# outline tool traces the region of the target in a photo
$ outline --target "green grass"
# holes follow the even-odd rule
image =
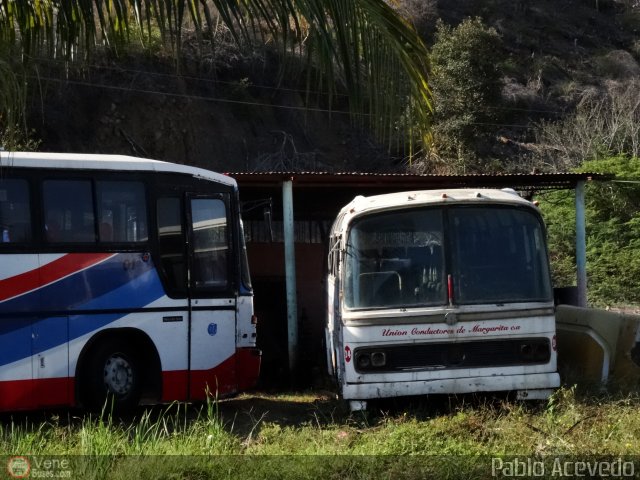
[[[79,478],[350,478],[410,478],[427,475],[454,478],[487,478],[492,457],[532,456],[581,458],[590,456],[621,457],[640,455],[640,398],[637,394],[595,395],[579,394],[572,388],[562,388],[548,401],[533,406],[505,399],[452,398],[435,407],[429,398],[412,403],[397,401],[365,413],[350,414],[337,400],[312,395],[244,396],[236,400],[208,403],[199,407],[179,405],[143,410],[135,417],[122,420],[92,416],[32,415],[4,419],[0,426],[0,450],[7,455],[71,456],[73,473]]]

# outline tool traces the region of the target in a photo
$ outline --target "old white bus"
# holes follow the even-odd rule
[[[328,281],[328,309],[326,335],[329,373],[337,378],[341,396],[350,402],[351,410],[364,409],[368,399],[412,395],[497,391],[516,391],[520,399],[547,398],[560,383],[556,365],[557,360],[553,296],[545,238],[545,228],[537,207],[511,190],[460,190],[404,192],[370,197],[357,197],[342,209],[331,230]]]

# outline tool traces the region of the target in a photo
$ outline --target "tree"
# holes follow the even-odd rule
[[[433,89],[435,109],[433,131],[433,152],[434,156],[446,161],[450,172],[458,173],[477,170],[479,165],[474,165],[475,159],[494,135],[496,119],[494,106],[498,104],[501,98],[501,75],[497,66],[499,53],[502,45],[500,38],[494,29],[485,26],[479,18],[465,20],[454,29],[440,21],[437,26],[435,42],[431,50],[432,74],[431,84]]]
[[[176,55],[180,55],[184,28],[188,26],[194,30],[200,42],[200,48],[206,48],[218,21],[226,25],[237,42],[262,43],[276,42],[284,55],[303,56],[323,74],[327,87],[334,92],[337,84],[347,92],[354,118],[368,118],[370,124],[383,140],[390,141],[396,120],[409,111],[416,131],[424,136],[429,129],[431,109],[428,75],[427,50],[416,31],[383,0],[96,0],[51,0],[29,1],[0,0],[0,42],[12,54],[19,52],[25,61],[36,55],[61,58],[69,62],[80,61],[99,46],[117,54],[118,46],[135,38],[143,44],[149,43],[157,32]],[[309,77],[308,86],[317,80]]]

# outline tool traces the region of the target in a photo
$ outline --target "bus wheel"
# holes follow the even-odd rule
[[[127,344],[110,340],[101,343],[93,352],[89,361],[87,376],[88,398],[90,408],[97,410],[104,409],[104,413],[122,413],[132,409],[138,405],[141,393],[141,377],[140,362],[137,357],[134,349]]]

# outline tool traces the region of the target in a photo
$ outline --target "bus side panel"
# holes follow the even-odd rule
[[[188,376],[187,372],[188,364],[188,307],[186,299],[172,299],[165,296],[148,305],[148,307],[159,311],[151,313],[135,314],[136,319],[129,319],[122,326],[132,326],[143,331],[148,335],[158,352],[162,371],[162,401],[188,400]]]
[[[261,361],[261,351],[256,348],[239,348],[236,353],[237,365],[237,373],[238,391],[243,391],[254,387],[257,383],[260,371]]]
[[[67,405],[72,403],[74,382],[69,373],[68,336],[68,316],[52,316],[47,318],[37,320],[32,323],[32,360],[34,384],[34,392],[36,400],[36,406],[40,407],[58,405]]]
[[[236,354],[236,299],[198,299],[192,301],[191,350],[191,368],[190,399],[204,399],[207,394],[214,396],[228,394],[237,391],[237,378],[235,352]]]
[[[0,360],[4,366],[0,371],[0,408],[13,409],[73,403],[74,381],[79,356],[88,340],[105,328],[141,328],[152,339],[160,356],[163,369],[182,372],[174,378],[174,384],[183,384],[182,388],[170,388],[172,399],[185,399],[187,394],[187,348],[186,339],[187,323],[186,300],[172,300],[167,298],[149,256],[143,253],[106,254],[102,253],[77,254],[41,254],[38,265],[29,264],[28,259],[35,256],[22,255],[23,270],[8,269],[0,283],[0,335],[1,347]],[[52,314],[54,312],[68,312],[68,317]],[[176,338],[185,338],[182,347]],[[154,312],[143,312],[148,308],[153,308]]]
[[[37,406],[36,385],[33,378],[32,351],[32,325],[37,317],[33,314],[38,308],[40,283],[38,255],[10,254],[2,256],[2,268],[0,268],[0,410],[30,409]]]
[[[3,316],[0,320],[0,410],[26,409],[35,407],[34,383],[32,379],[31,350],[31,318],[26,316],[7,318]],[[0,303],[0,312],[3,312],[2,303]]]
[[[70,342],[69,352],[71,360],[70,369],[73,377],[78,366],[77,360],[88,342],[97,334],[105,330],[116,331],[120,329],[134,329],[145,333],[150,339],[157,350],[160,360],[163,381],[161,397],[162,401],[187,400],[187,314],[186,310],[182,314],[173,310],[169,313],[164,312],[137,312],[121,316],[114,320],[110,314],[99,314],[87,316],[82,315],[72,317],[70,321],[72,336],[85,329],[91,324],[96,325],[95,329],[83,335],[79,336]],[[150,309],[159,303],[167,303],[170,299],[164,298],[149,305]],[[163,321],[169,314],[171,321]]]
[[[334,275],[328,275],[327,282],[327,322],[325,328],[326,359],[327,363],[327,371],[330,376],[337,376],[339,372],[337,350],[340,342],[338,338],[340,325],[339,322],[339,312],[337,300],[336,283]]]
[[[236,303],[235,299],[194,300],[192,331],[190,399],[201,400],[209,396],[223,396],[253,387],[257,382],[260,369],[260,352],[256,347],[256,327],[251,322],[253,311],[252,296],[240,296]]]
[[[235,354],[209,370],[191,370],[190,397],[191,400],[203,400],[208,397],[214,398],[231,394],[237,392],[237,376],[236,361]]]
[[[237,345],[236,352],[236,378],[238,391],[242,391],[254,387],[257,383],[260,371],[261,363],[261,351],[256,348],[257,328],[256,322],[254,322],[253,295],[240,295],[238,298],[236,318]]]
[[[187,342],[188,318],[187,299],[171,299],[166,296],[157,273],[149,257],[143,254],[133,254],[118,254],[99,268],[99,279],[102,285],[111,284],[111,288],[106,288],[104,293],[82,304],[76,310],[89,310],[89,312],[71,316],[69,329],[71,341],[69,350],[70,364],[70,375],[74,378],[77,367],[77,361],[87,342],[96,334],[105,329],[133,328],[144,332],[151,340],[158,353],[163,374],[162,401],[187,400],[188,346]],[[124,278],[120,272],[125,272]],[[94,282],[97,291],[98,284]]]
[[[150,256],[144,253],[81,253],[75,254],[40,254],[39,264],[27,260],[34,255],[21,255],[10,264],[15,267],[3,269],[0,279],[0,379],[0,410],[21,409],[73,403],[74,383],[80,354],[91,338],[104,329],[133,328],[143,331],[150,338],[158,352],[163,373],[162,401],[185,400],[190,393],[192,398],[204,398],[206,389],[221,394],[235,392],[241,383],[244,389],[254,383],[259,370],[259,358],[249,346],[256,338],[250,340],[241,355],[236,354],[236,307],[234,299],[199,300],[204,310],[196,312],[193,328],[191,392],[188,391],[188,312],[186,299],[171,299],[166,296]],[[238,375],[247,376],[239,383]]]

